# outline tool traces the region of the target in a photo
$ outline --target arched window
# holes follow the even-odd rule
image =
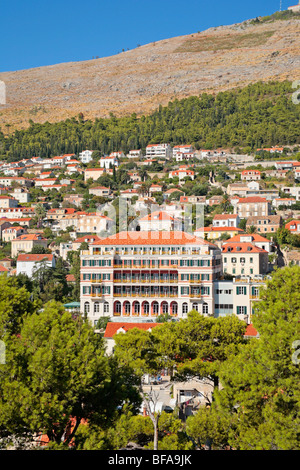
[[[94,313],[98,313],[100,310],[100,306],[99,302],[95,302],[94,305]]]
[[[159,306],[158,302],[153,302],[152,305],[152,314],[154,315],[158,315],[159,311]]]
[[[148,302],[144,302],[143,305],[143,314],[148,315],[150,310],[150,307]]]
[[[187,314],[188,312],[188,305],[187,303],[183,303],[182,308],[182,314]]]
[[[84,305],[84,311],[85,313],[89,313],[90,311],[90,306],[89,302],[85,302]]]
[[[120,314],[121,312],[121,304],[118,300],[116,303],[115,301],[115,310],[114,308],[115,313]]]
[[[134,313],[135,315],[139,315],[140,311],[140,304],[139,302],[135,302],[134,305]]]
[[[177,302],[173,302],[171,305],[171,315],[176,316],[178,313],[178,306]]]
[[[193,303],[192,305],[192,309],[198,311],[198,303]]]
[[[124,314],[129,315],[130,315],[131,309],[131,307],[130,302],[126,301],[125,303],[124,301]]]
[[[203,303],[202,309],[202,313],[204,314],[208,314],[208,305],[207,303]]]
[[[161,305],[162,314],[168,314],[169,309],[168,308],[168,304],[167,302],[163,302]]]

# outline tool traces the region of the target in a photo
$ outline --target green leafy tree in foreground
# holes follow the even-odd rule
[[[259,339],[254,338],[241,348],[237,355],[224,362],[220,370],[220,378],[223,388],[216,393],[214,403],[209,411],[201,411],[199,415],[188,419],[187,429],[193,437],[203,443],[207,440],[213,446],[219,448],[227,445],[235,449],[246,450],[299,450],[300,436],[300,370],[295,346],[300,339],[300,267],[295,266],[283,268],[275,272],[272,279],[267,284],[267,289],[263,290],[253,316],[253,324],[259,333]]]
[[[69,445],[75,435],[80,423],[85,421],[106,427],[110,425],[117,416],[117,408],[127,400],[134,405],[139,402],[133,380],[124,368],[120,369],[115,361],[105,356],[102,338],[94,333],[93,328],[81,319],[74,321],[70,313],[65,311],[62,304],[53,301],[48,303],[42,311],[37,311],[25,317],[19,335],[6,336],[6,364],[0,365],[0,438],[9,440],[10,436],[17,438],[25,438],[30,441],[36,436],[46,435],[50,446]]]

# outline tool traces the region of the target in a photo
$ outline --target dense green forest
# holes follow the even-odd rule
[[[138,117],[134,114],[124,117],[118,118],[111,114],[109,118],[98,118],[94,120],[85,120],[82,114],[62,122],[41,124],[30,121],[30,127],[25,130],[18,130],[7,136],[7,129],[2,128],[0,135],[0,158],[12,161],[35,156],[47,157],[69,153],[78,153],[85,149],[98,150],[104,154],[120,150],[124,152],[138,148],[144,149],[150,143],[168,142],[174,145],[187,143],[192,144],[198,149],[203,148],[212,149],[221,147],[226,148],[249,148],[254,149],[278,144],[284,146],[300,143],[300,106],[292,102],[292,95],[295,91],[290,81],[280,82],[256,83],[243,88],[234,89],[214,95],[205,94],[171,102],[165,107],[161,106],[150,115]]]

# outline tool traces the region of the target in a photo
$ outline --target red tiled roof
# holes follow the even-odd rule
[[[69,282],[75,282],[75,276],[72,274],[67,274],[66,277],[66,281]]]
[[[17,261],[26,262],[26,261],[31,262],[38,262],[43,260],[46,259],[49,261],[52,261],[54,256],[53,254],[19,254]]]
[[[238,202],[241,203],[258,203],[267,202],[266,198],[258,197],[248,197],[244,198],[238,198]]]
[[[123,231],[105,238],[99,242],[94,242],[93,245],[133,245],[131,246],[140,245],[205,245],[215,247],[212,243],[190,234],[186,232],[176,231],[131,231],[133,232]]]
[[[258,334],[257,330],[254,328],[252,324],[248,324],[250,325],[247,325],[246,332],[245,330],[244,336],[249,336],[256,337]]]
[[[109,322],[106,327],[105,334],[104,332],[104,337],[111,338],[115,335],[120,328],[121,328],[126,331],[135,328],[146,331],[160,325],[160,323],[141,323],[113,322]]]
[[[162,220],[176,220],[166,212],[162,211],[156,211],[140,219],[140,221],[145,221]]]
[[[217,214],[214,216],[214,220],[218,220],[231,219],[235,219],[239,216],[236,214]]]
[[[74,242],[75,243],[82,243],[87,241],[87,243],[100,241],[101,239],[102,241],[103,237],[102,238],[95,235],[87,235],[76,239]]]
[[[241,242],[233,242],[229,243],[225,243],[222,247],[222,252],[225,253],[267,253],[267,251],[252,244],[253,243]]]
[[[269,242],[271,241],[264,237],[263,237],[260,235],[255,233],[251,234],[243,233],[245,234],[239,234],[227,240],[226,243],[230,243],[241,242],[241,237],[252,237],[252,243],[259,242]]]
[[[33,234],[25,234],[21,235],[12,242],[14,242],[22,240],[46,240],[45,238],[40,236],[41,235]]]

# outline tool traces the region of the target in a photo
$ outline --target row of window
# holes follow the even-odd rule
[[[142,306],[139,302],[136,302],[132,305],[127,301],[124,302],[122,307],[121,302],[117,301],[114,304],[114,313],[121,314],[123,309],[123,313],[128,315],[132,313],[139,316],[142,308],[143,314],[150,314],[150,304],[147,302],[143,302]],[[159,313],[177,315],[178,313],[178,304],[174,301],[169,308],[168,302],[163,302],[160,304],[154,300],[151,305],[151,311],[153,315],[158,315]],[[193,303],[192,305],[192,309],[197,311],[201,310],[203,314],[208,314],[208,304],[204,303],[203,304]],[[92,307],[94,314],[100,312],[100,302],[95,302]],[[89,302],[84,302],[84,313],[91,313],[91,306]],[[109,302],[104,302],[103,307],[103,313],[108,314],[110,313]],[[184,315],[188,313],[189,309],[188,304],[184,303],[182,306],[182,314]]]
[[[232,257],[230,260],[230,261],[232,264],[236,264],[238,262],[236,257]],[[240,263],[244,263],[246,262],[246,258],[244,257],[240,257],[239,260]],[[224,257],[223,260],[224,264],[227,264],[227,257]],[[250,264],[253,263],[253,256],[252,258],[251,256],[249,260]]]
[[[211,265],[211,260],[202,259],[186,260],[128,260],[123,260],[122,262],[119,260],[115,260],[114,262],[110,259],[82,259],[82,267],[89,266],[96,266],[100,267],[107,266],[109,267],[113,265],[121,268],[124,267],[124,268],[134,266],[134,267],[149,266],[155,267],[164,266],[170,266],[193,267],[200,267],[198,266],[208,267],[212,265],[220,265],[222,260],[218,259],[212,261],[214,262]]]
[[[82,293],[83,295],[95,293],[98,294],[110,295],[111,291],[111,287],[103,285],[99,287],[92,289],[92,286],[82,286]],[[191,292],[191,295],[196,294],[206,295],[210,295],[210,286],[202,286],[197,289],[191,289],[187,286],[181,286],[181,295],[189,295]],[[155,294],[159,294],[159,288],[153,289],[155,288],[151,289],[151,293]],[[133,288],[132,292],[139,296],[140,291],[134,288]],[[116,288],[114,291],[116,293],[121,293],[121,289]],[[141,292],[147,292],[142,290]],[[177,295],[177,289],[176,292]]]

